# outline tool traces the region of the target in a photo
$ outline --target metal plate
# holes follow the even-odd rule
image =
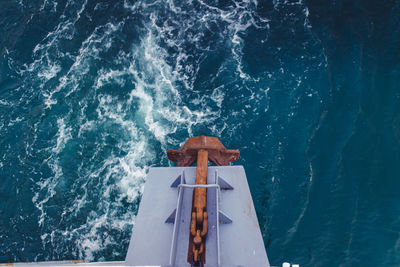
[[[172,243],[174,227],[174,223],[166,223],[167,219],[177,207],[178,201],[178,189],[171,186],[183,172],[187,184],[195,184],[196,167],[161,167],[159,168],[151,168],[148,174],[142,199],[140,205],[126,259],[126,265],[137,266],[149,265],[168,266],[190,266],[186,261],[189,237],[189,230],[192,195],[192,188],[185,188],[182,197],[179,213],[175,223],[180,223],[175,228],[176,244],[173,248]],[[232,186],[234,190],[222,190],[218,196],[216,187],[208,189],[207,213],[211,214],[206,246],[206,266],[216,266],[220,256],[220,266],[269,266],[269,264],[244,170],[242,166],[209,166],[208,173],[208,184],[216,183],[216,175]],[[217,225],[216,221],[219,210],[223,212],[219,217],[220,222],[226,214],[226,223],[231,219],[231,223]],[[219,235],[219,254],[216,250],[218,246],[218,233]]]

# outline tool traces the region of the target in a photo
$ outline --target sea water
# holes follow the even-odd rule
[[[199,135],[217,136],[227,148],[241,150],[241,156],[237,163],[245,166],[262,234],[271,264],[278,265],[285,261],[307,266],[400,266],[400,1],[212,0],[142,0],[106,1],[84,0],[2,0],[0,4],[0,262],[81,259],[92,261],[124,260],[148,169],[152,166],[174,166],[166,157],[166,150],[179,148],[188,137]]]

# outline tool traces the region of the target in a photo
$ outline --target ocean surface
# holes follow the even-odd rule
[[[166,157],[167,149],[177,149],[189,136],[204,135],[218,136],[227,148],[241,150],[241,158],[236,164],[245,166],[267,252],[272,266],[286,261],[306,266],[400,266],[400,1],[349,0],[247,1],[219,0],[98,1],[92,0],[0,0],[0,262],[81,259],[92,261],[124,260],[148,169],[152,166],[174,166]]]

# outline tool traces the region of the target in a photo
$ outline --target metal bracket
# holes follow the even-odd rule
[[[171,185],[171,188],[177,188],[179,184],[186,183],[183,173],[179,175],[174,181]]]
[[[176,209],[173,210],[173,211],[166,220],[165,223],[175,223],[176,213]]]
[[[222,224],[228,224],[232,223],[232,219],[225,214],[225,213],[220,210],[219,211],[219,223]]]
[[[233,190],[234,188],[227,182],[222,178],[219,175],[218,177],[218,184],[219,184],[221,189],[224,190]]]

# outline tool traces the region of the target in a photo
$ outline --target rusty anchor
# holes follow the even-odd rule
[[[182,166],[190,166],[197,161],[196,176],[196,184],[201,185],[207,184],[208,162],[209,161],[218,166],[224,166],[229,165],[229,162],[238,160],[240,154],[239,150],[229,150],[224,147],[218,138],[206,136],[190,137],[179,150],[168,150],[167,155],[170,160],[176,162],[178,167]],[[191,265],[198,266],[203,266],[205,263],[205,241],[208,230],[207,197],[207,188],[194,188],[191,218],[190,229],[190,234],[187,260]]]

